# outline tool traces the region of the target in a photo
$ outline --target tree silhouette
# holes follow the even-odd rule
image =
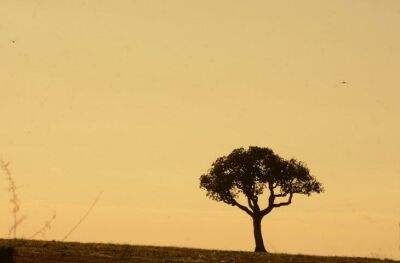
[[[294,194],[304,194],[309,196],[312,193],[321,193],[323,190],[322,185],[311,175],[309,170],[305,164],[294,159],[286,160],[274,153],[271,149],[251,146],[248,149],[240,148],[233,150],[229,155],[218,158],[212,165],[208,172],[200,177],[200,187],[206,190],[209,198],[237,207],[245,212],[252,217],[253,223],[255,243],[255,252],[267,252],[264,246],[261,229],[261,222],[264,216],[268,214],[275,208],[290,205],[292,202]],[[265,196],[266,207],[264,209],[260,208],[264,192],[269,192],[269,197]],[[245,206],[242,201],[247,202]]]

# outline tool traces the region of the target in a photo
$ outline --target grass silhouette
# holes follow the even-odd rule
[[[32,235],[31,234],[30,239],[34,239],[36,236],[40,235],[44,237],[45,237],[46,231],[50,230],[51,228],[51,224],[56,218],[56,212],[54,212],[52,217],[48,220],[45,223],[42,228],[41,228],[36,232]]]
[[[97,196],[92,204],[86,212],[80,219],[72,228],[61,240],[64,241],[76,230],[79,226],[87,217],[93,209],[99,200],[103,192],[102,190]]]
[[[10,167],[10,163],[0,159],[0,168],[4,173],[7,179],[8,183],[8,190],[11,196],[10,200],[9,200],[12,206],[11,212],[13,219],[13,223],[8,232],[9,237],[13,236],[13,239],[17,239],[17,230],[20,225],[27,219],[26,215],[19,216],[21,206],[20,201],[17,190],[17,185],[14,177]],[[62,239],[62,241],[66,240],[80,225],[88,216],[93,209],[96,205],[102,195],[103,191],[101,191],[96,197],[92,204],[86,212],[72,228],[68,232]],[[57,216],[55,211],[51,218],[45,222],[43,226],[39,230],[32,234],[29,238],[32,239],[40,235],[40,236],[45,237],[46,236],[46,232],[50,230],[52,224]]]
[[[10,202],[12,206],[12,210],[11,211],[13,219],[13,224],[10,228],[9,231],[9,235],[10,237],[12,233],[15,240],[17,237],[17,229],[20,224],[27,218],[25,215],[19,217],[20,207],[20,202],[17,191],[17,186],[14,178],[10,168],[10,163],[6,162],[2,159],[0,159],[0,168],[5,174],[7,178],[9,186],[8,185],[8,190],[11,195]]]

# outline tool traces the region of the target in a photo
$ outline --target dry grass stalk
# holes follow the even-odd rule
[[[66,234],[62,240],[63,241],[65,241],[78,227],[86,218],[90,213],[97,203],[101,196],[103,192],[101,191],[97,196],[92,204],[87,211],[80,219],[74,227]]]
[[[46,230],[47,231],[51,229],[51,224],[56,218],[56,212],[54,212],[53,216],[48,220],[45,223],[43,227],[33,234],[30,238],[30,239],[34,239],[37,235],[40,235],[45,238],[46,234]]]
[[[10,227],[8,235],[11,236],[12,233],[14,233],[14,239],[16,239],[16,230],[19,225],[25,220],[27,219],[27,216],[24,215],[16,221],[13,226]]]
[[[0,169],[3,170],[7,178],[9,185],[8,190],[11,194],[11,199],[9,200],[12,205],[13,206],[11,211],[13,218],[14,223],[13,224],[9,230],[9,235],[13,234],[13,238],[16,239],[17,235],[17,229],[20,224],[26,219],[26,216],[22,216],[21,218],[18,218],[18,214],[20,210],[20,203],[17,192],[17,187],[9,166],[9,162],[6,162],[2,159],[0,159]]]

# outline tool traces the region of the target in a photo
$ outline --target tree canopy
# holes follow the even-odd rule
[[[207,172],[200,177],[200,187],[207,191],[207,196],[214,200],[223,202],[233,206],[236,206],[251,216],[261,222],[261,219],[275,208],[291,204],[293,199],[293,194],[300,194],[309,195],[312,193],[321,193],[323,189],[322,185],[310,173],[310,171],[304,163],[293,159],[287,160],[274,153],[271,149],[252,146],[247,149],[241,148],[233,150],[229,155],[218,158]],[[269,193],[266,208],[260,208],[259,203],[259,197],[265,192]],[[240,194],[243,194],[247,200],[247,205],[240,203],[238,198]]]

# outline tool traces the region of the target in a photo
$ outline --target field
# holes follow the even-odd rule
[[[299,255],[277,254],[263,254],[247,252],[209,250],[169,247],[142,246],[107,244],[43,241],[21,240],[8,240],[0,239],[0,263],[6,263],[13,262],[7,258],[7,253],[13,253],[14,262],[17,263],[60,263],[68,262],[75,263],[103,263],[107,262],[120,263],[134,262],[137,263],[170,263],[174,262],[203,263],[237,263],[241,262],[246,263],[344,263],[359,263],[390,262],[400,262],[398,261],[373,259],[369,258],[345,257],[328,257]]]

